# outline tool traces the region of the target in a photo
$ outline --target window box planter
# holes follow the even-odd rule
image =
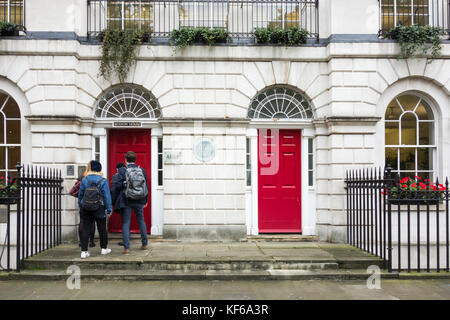
[[[0,197],[0,204],[4,204],[8,205],[12,204],[16,204],[20,198],[19,196],[19,192],[17,191],[9,191],[11,192],[7,192],[1,196]]]
[[[400,193],[396,192],[390,197],[388,199],[391,204],[402,205],[435,205],[441,202],[444,195],[442,192],[436,191],[423,191],[409,192],[401,191]]]
[[[19,30],[2,30],[0,34],[2,36],[19,36]]]

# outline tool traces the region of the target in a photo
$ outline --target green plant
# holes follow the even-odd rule
[[[4,21],[0,21],[0,34],[3,33],[12,33],[12,32],[21,30],[21,26],[20,25]]]
[[[425,55],[429,55],[431,49],[430,62],[441,55],[441,37],[444,33],[442,29],[437,27],[413,25],[405,26],[399,25],[383,33],[383,37],[388,39],[397,40],[399,43],[401,49],[401,53],[398,58],[401,59],[407,59],[413,56],[422,54]]]
[[[142,41],[143,33],[138,30],[105,29],[100,36],[103,40],[102,45],[102,58],[100,66],[100,73],[104,78],[109,80],[112,75],[116,75],[122,83],[126,78],[131,67],[135,62],[139,47]]]
[[[289,45],[300,45],[305,43],[309,32],[306,30],[295,26],[287,29],[269,27],[267,28],[257,28],[254,32],[256,43],[262,44],[271,43]]]
[[[218,42],[223,42],[227,40],[228,38],[228,30],[218,28],[212,29],[204,27],[198,29],[199,35],[202,41],[202,42],[206,42],[208,45],[212,45]]]
[[[262,44],[269,43],[271,38],[271,29],[267,28],[257,28],[254,30],[255,40],[256,38],[256,43],[260,43]]]
[[[306,40],[309,34],[309,32],[305,29],[300,28],[296,27],[292,27],[290,28],[289,28],[287,33],[288,43],[290,45],[298,45],[306,43]]]
[[[199,27],[195,28],[189,27],[181,27],[183,28],[173,30],[170,35],[170,44],[175,46],[174,52],[175,51],[182,49],[197,42],[205,43],[209,45],[212,45],[218,42],[225,42],[228,38],[228,31],[224,29],[215,28],[211,29],[207,27]]]

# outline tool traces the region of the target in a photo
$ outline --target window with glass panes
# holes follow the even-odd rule
[[[21,119],[20,110],[15,100],[7,94],[0,92],[0,175],[4,177],[11,177],[17,175],[16,165],[21,161]]]
[[[250,142],[250,138],[247,138],[246,141],[246,184],[247,186],[251,186],[251,161]]]
[[[228,2],[221,0],[215,1],[190,1],[184,3],[180,1],[179,10],[179,21],[180,27],[198,27],[221,28],[226,28],[228,19]]]
[[[381,30],[388,30],[398,25],[410,25],[414,24],[421,25],[428,25],[429,21],[429,0],[380,0],[381,18]]]
[[[20,25],[24,25],[24,0],[0,0],[0,20]]]
[[[162,138],[159,138],[158,141],[158,186],[163,186],[163,143]]]
[[[145,32],[153,32],[153,1],[146,0],[136,1],[125,1],[106,1],[106,13],[107,25],[109,28],[124,29],[134,29],[141,30]]]
[[[418,176],[432,180],[435,172],[434,159],[436,151],[435,138],[435,122],[432,110],[427,102],[422,98],[418,96],[407,94],[409,95],[401,95],[392,100],[388,106],[385,115],[385,163],[393,168],[393,172],[398,173],[401,178]]]
[[[313,158],[313,140],[314,139],[310,138],[308,140],[308,186],[312,187],[314,185]]]

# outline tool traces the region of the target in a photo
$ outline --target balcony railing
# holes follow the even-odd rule
[[[8,22],[12,23],[17,24],[23,27],[24,25],[24,12],[25,0],[0,0],[0,21]]]
[[[319,34],[318,17],[318,0],[301,1],[289,0],[259,0],[255,1],[219,0],[210,1],[202,0],[187,1],[175,0],[164,1],[142,0],[88,0],[88,38],[94,38],[103,30],[108,27],[124,29],[139,29],[150,34],[154,38],[168,38],[172,30],[182,27],[199,27],[224,28],[228,30],[231,38],[241,38],[248,39],[254,37],[253,33],[256,28],[271,27],[287,28],[297,26],[308,30],[311,38],[318,38]]]
[[[410,25],[414,24],[421,25],[428,25],[440,28],[450,36],[450,0],[379,0],[380,10],[380,35],[383,31],[387,31],[392,28],[399,25]]]

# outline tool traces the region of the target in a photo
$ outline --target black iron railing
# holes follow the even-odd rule
[[[428,25],[440,28],[450,36],[450,0],[412,0],[408,1],[398,0],[379,0],[380,24],[380,35],[384,32],[398,25],[410,25],[414,24],[421,25]]]
[[[389,272],[416,269],[419,273],[422,269],[427,271],[444,269],[448,272],[450,267],[449,260],[449,212],[450,192],[448,178],[443,185],[437,179],[434,183],[429,181],[421,181],[419,176],[413,179],[405,178],[401,179],[392,173],[388,166],[384,172],[379,169],[364,169],[348,171],[346,175],[347,229],[347,243],[380,257],[387,263]]]
[[[61,215],[62,185],[63,180],[59,169],[41,167],[17,165],[17,193],[15,197],[0,198],[0,203],[7,205],[7,218],[5,242],[1,250],[2,258],[6,247],[6,259],[6,271],[14,269],[19,272],[25,259],[62,243]],[[14,221],[16,227],[12,230]]]
[[[197,27],[224,28],[228,30],[231,38],[253,38],[255,28],[271,27],[288,28],[294,25],[308,30],[311,38],[319,38],[318,0],[258,0],[254,1],[220,0],[209,1],[203,0],[193,0],[189,1],[173,0],[164,1],[144,0],[129,1],[125,0],[88,0],[88,38],[96,38],[101,31],[108,27],[124,29],[138,29],[149,34],[154,38],[168,38],[172,30],[182,27]]]

